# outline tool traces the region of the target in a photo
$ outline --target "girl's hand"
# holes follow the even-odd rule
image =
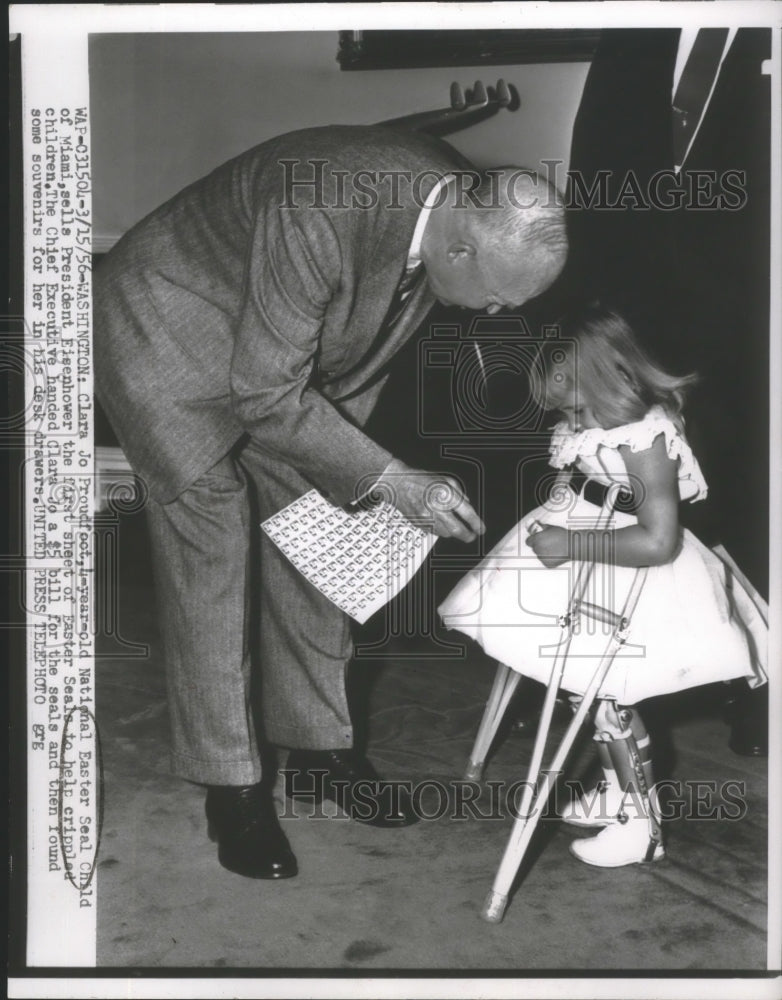
[[[569,560],[569,535],[567,530],[556,526],[542,525],[536,527],[538,521],[530,525],[530,533],[525,544],[531,547],[540,561],[548,568],[554,568]]]

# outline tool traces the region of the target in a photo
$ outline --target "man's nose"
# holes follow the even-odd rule
[[[487,314],[493,315],[500,311],[503,307],[498,304],[493,304],[488,306],[486,310]]]

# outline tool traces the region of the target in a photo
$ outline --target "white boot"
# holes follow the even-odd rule
[[[623,795],[616,773],[613,769],[604,768],[604,779],[590,792],[586,792],[581,798],[573,800],[566,806],[561,816],[564,823],[583,828],[596,828],[615,824],[622,805]]]
[[[570,851],[577,858],[585,863],[600,867],[618,867],[646,861],[649,850],[652,845],[650,824],[648,819],[641,815],[624,815],[627,820],[607,827],[595,837],[573,841],[570,845]],[[649,860],[656,861],[665,857],[665,851],[662,843],[657,843]]]

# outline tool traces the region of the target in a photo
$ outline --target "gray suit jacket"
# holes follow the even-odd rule
[[[423,198],[443,173],[470,167],[448,144],[423,135],[384,128],[333,126],[290,133],[251,149],[182,191],[131,229],[101,263],[95,275],[94,317],[96,390],[134,470],[145,479],[153,497],[163,503],[175,498],[248,432],[270,454],[292,466],[339,504],[351,501],[361,480],[380,473],[392,457],[360,431],[379,393],[384,367],[423,319],[435,301],[424,281],[412,294],[400,319],[390,327],[383,322],[404,266]],[[401,180],[390,173],[407,171]]]

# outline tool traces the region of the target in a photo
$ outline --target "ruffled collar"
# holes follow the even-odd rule
[[[556,468],[566,468],[581,459],[597,458],[599,450],[605,448],[616,450],[623,445],[635,452],[649,449],[659,434],[665,435],[666,448],[669,458],[679,461],[679,480],[681,497],[693,500],[705,499],[708,491],[706,483],[696,459],[682,432],[662,406],[654,405],[640,421],[607,429],[599,427],[573,431],[564,419],[554,426],[550,448],[550,464]]]

